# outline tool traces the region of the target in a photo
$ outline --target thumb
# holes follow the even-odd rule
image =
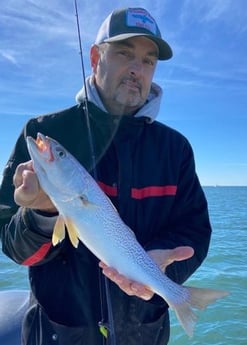
[[[149,251],[148,253],[154,261],[158,264],[161,269],[161,270],[165,272],[166,267],[176,261],[181,261],[189,258],[193,256],[194,252],[193,248],[188,246],[181,246],[173,249],[168,249],[164,250],[158,249]]]
[[[179,246],[181,247],[177,247],[171,250],[170,251],[169,259],[170,263],[174,262],[175,261],[180,261],[185,260],[193,256],[194,254],[194,250],[192,247],[188,246]]]

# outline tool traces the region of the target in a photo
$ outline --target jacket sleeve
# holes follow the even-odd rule
[[[209,246],[211,234],[211,227],[209,218],[207,202],[195,170],[195,165],[193,152],[191,146],[186,140],[183,149],[183,154],[178,155],[174,154],[174,159],[177,160],[180,155],[182,157],[178,171],[177,182],[177,192],[171,210],[169,218],[165,225],[160,230],[159,235],[147,245],[146,250],[157,249],[172,249],[179,246],[191,246],[195,252],[192,258],[186,260],[175,262],[167,267],[166,274],[174,281],[180,284],[186,281],[195,271],[201,264],[206,257]]]
[[[18,165],[23,162],[30,160],[26,142],[26,135],[36,138],[38,131],[57,140],[81,162],[86,169],[90,170],[92,167],[92,158],[88,136],[87,124],[85,119],[83,107],[73,106],[73,107],[54,113],[41,116],[30,120],[24,128],[17,141],[14,149],[4,171],[4,175],[0,189],[0,232],[2,241],[3,251],[11,258],[20,263],[31,264],[41,264],[47,260],[51,260],[63,247],[67,239],[55,247],[49,247],[50,239],[47,231],[43,231],[38,226],[34,215],[30,210],[20,209],[17,213],[18,207],[14,201],[14,195],[13,176]],[[117,125],[111,121],[112,117],[106,116],[107,125],[101,127],[102,113],[93,104],[89,104],[92,115],[91,120],[91,127],[95,136],[94,140],[95,146],[95,154],[98,160],[104,154],[106,149],[111,144],[111,139],[116,131]]]
[[[36,132],[34,122],[31,119],[20,135],[17,141],[13,151],[3,173],[3,179],[0,188],[0,233],[2,244],[2,249],[5,254],[13,260],[20,264],[29,265],[35,265],[50,259],[54,256],[57,251],[58,250],[51,247],[51,233],[45,232],[37,228],[34,217],[31,210],[21,207],[20,208],[15,204],[14,197],[14,193],[13,176],[18,165],[23,162],[30,160],[26,144],[25,138],[27,134],[36,137]]]

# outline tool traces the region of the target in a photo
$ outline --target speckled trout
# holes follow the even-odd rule
[[[53,202],[59,213],[53,232],[52,243],[56,245],[64,239],[66,230],[73,246],[77,248],[80,240],[97,258],[109,266],[115,268],[118,272],[132,280],[142,283],[155,293],[162,297],[175,312],[182,326],[188,335],[192,337],[196,321],[196,315],[194,309],[202,309],[217,299],[227,295],[225,291],[182,286],[177,284],[168,278],[137,241],[133,232],[122,220],[114,206],[92,177],[70,153],[56,141],[39,133],[35,141],[32,137],[27,137],[27,145],[40,185]]]

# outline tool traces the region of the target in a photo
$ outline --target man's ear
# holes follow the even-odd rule
[[[96,71],[98,63],[100,56],[99,47],[96,45],[92,45],[90,52],[90,56],[91,66],[94,73],[96,73]]]

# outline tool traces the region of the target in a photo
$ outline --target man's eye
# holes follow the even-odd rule
[[[129,57],[130,55],[131,54],[127,51],[119,51],[118,54],[124,56]]]
[[[151,65],[149,66],[154,66],[155,62],[151,59],[145,59],[144,62],[146,64]]]

